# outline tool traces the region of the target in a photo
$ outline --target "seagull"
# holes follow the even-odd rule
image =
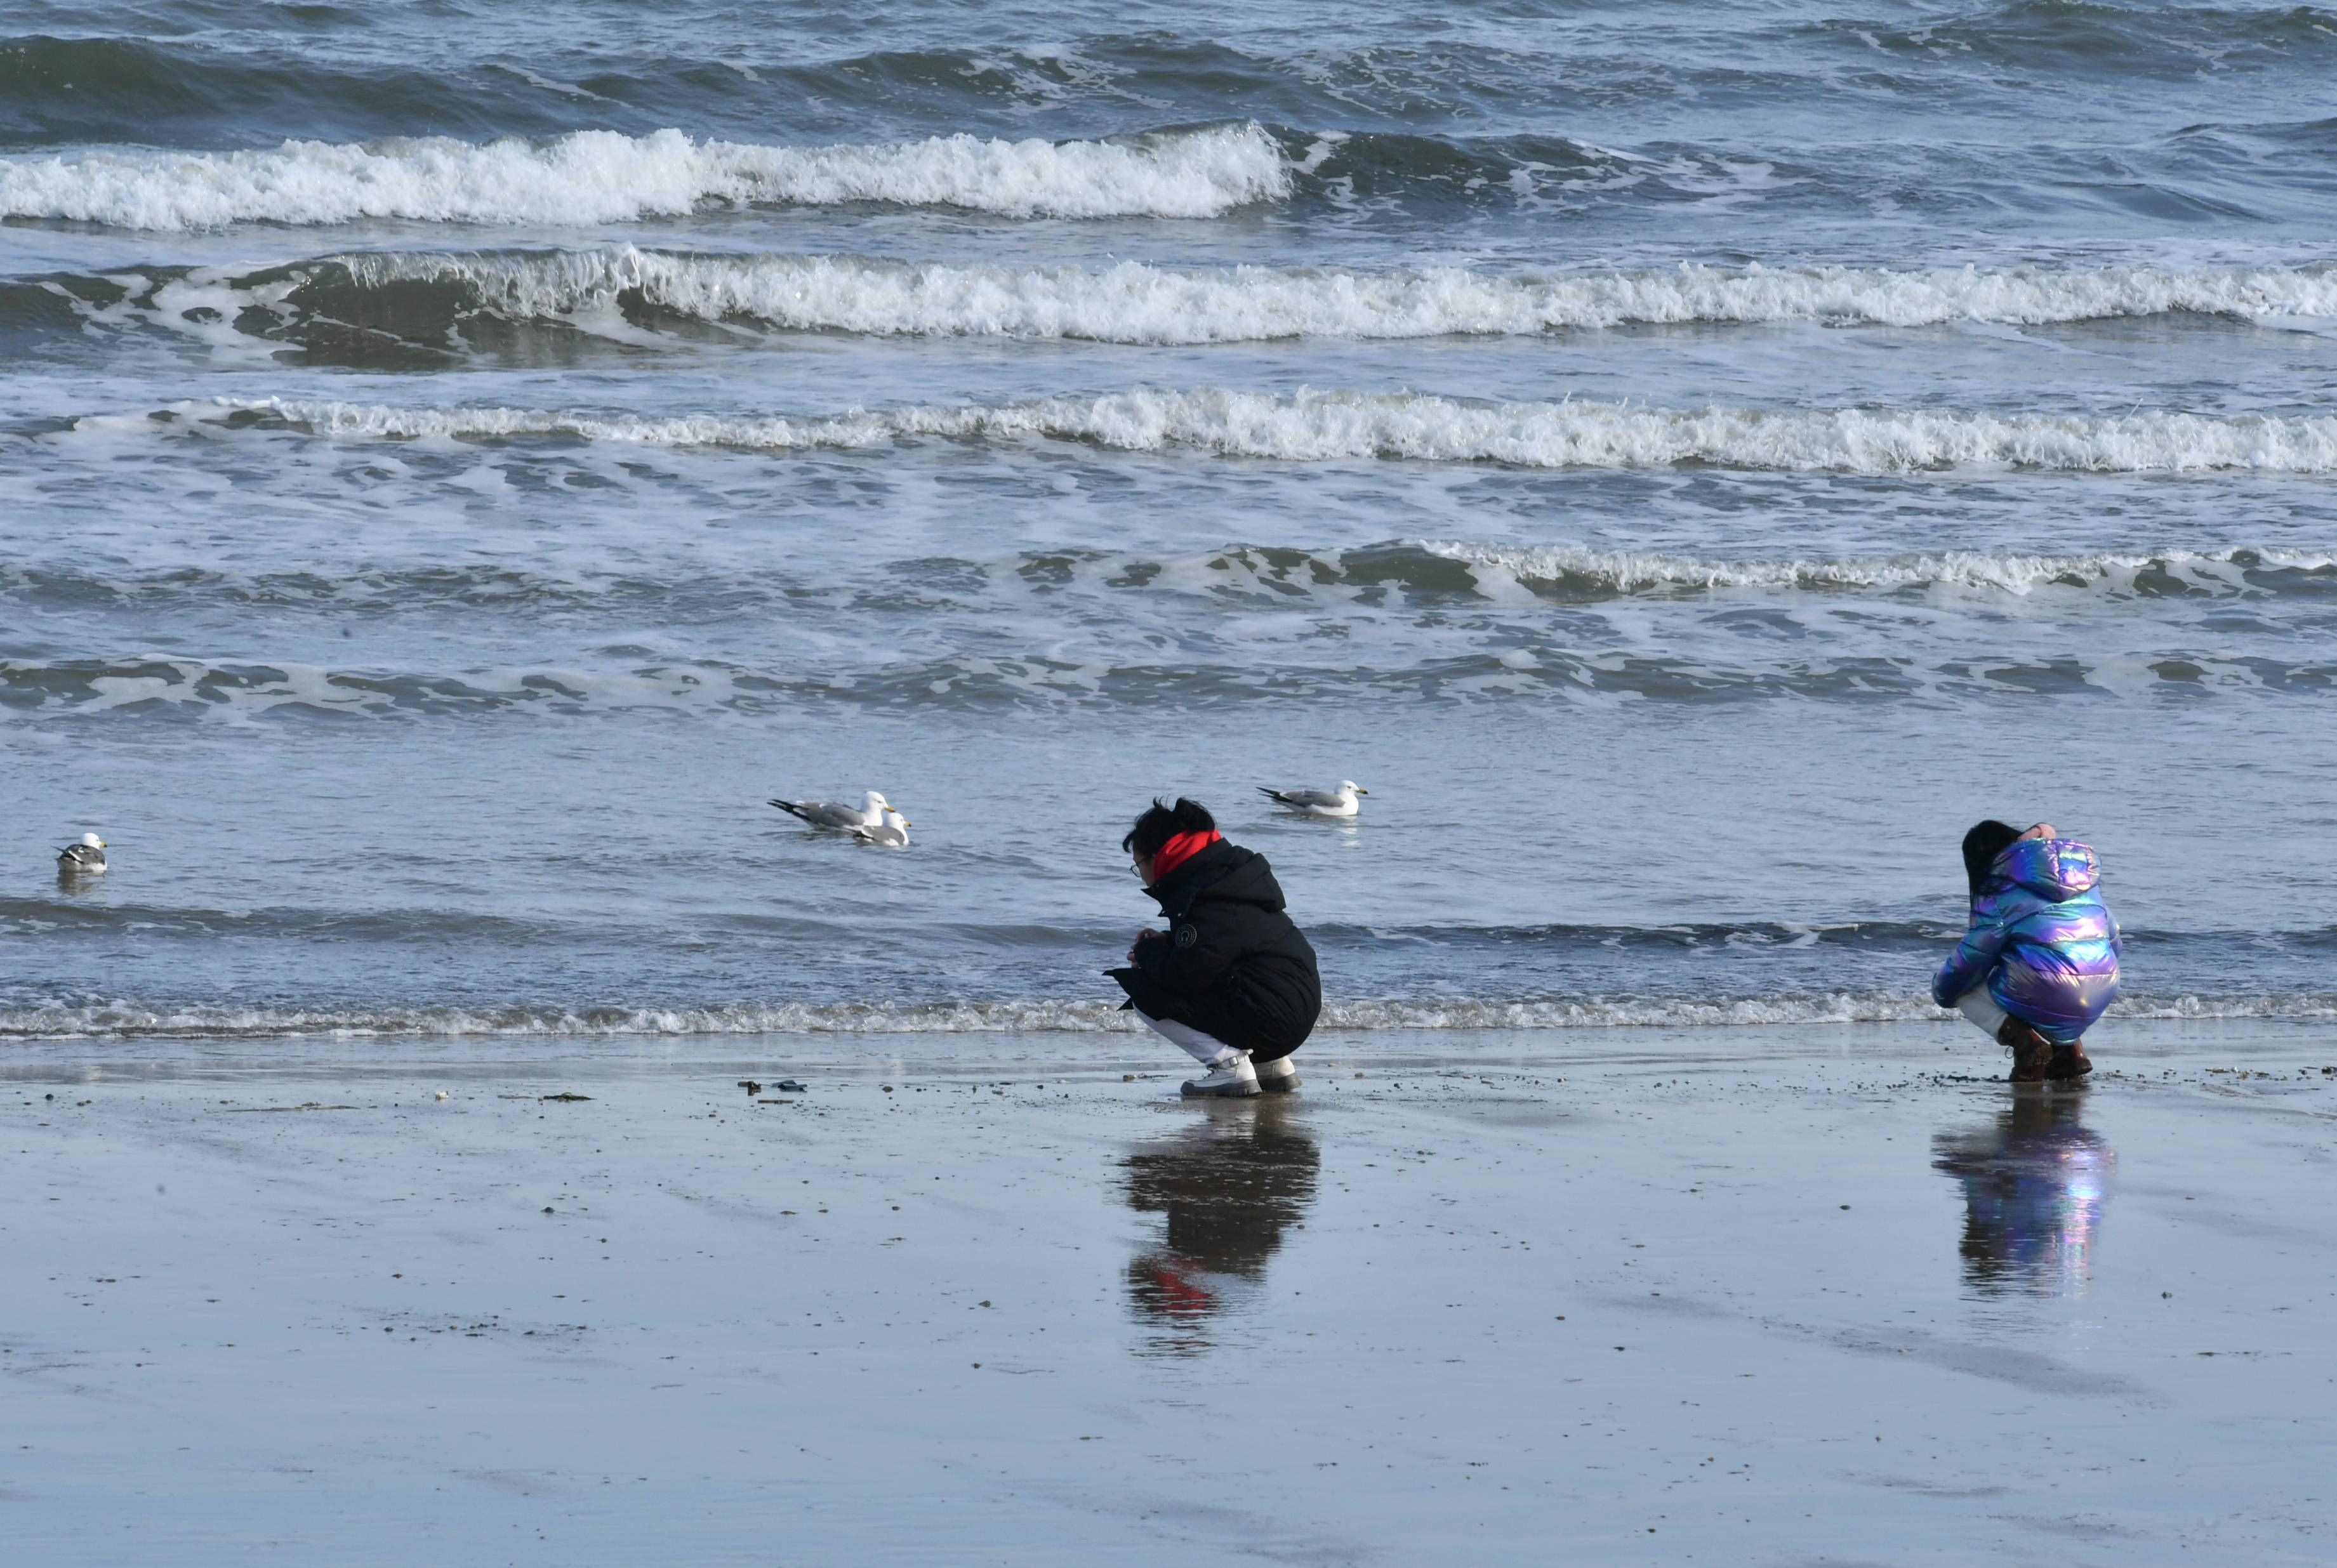
[[[850,831],[856,842],[904,849],[909,842],[908,828],[911,824],[900,813],[887,805],[883,809],[881,823],[874,827],[854,827]]]
[[[58,864],[61,872],[78,874],[102,874],[108,869],[104,842],[94,833],[84,833],[78,843],[67,846],[58,852]]]
[[[873,790],[866,793],[865,809],[836,803],[772,799],[768,803],[800,818],[815,828],[841,831],[880,830],[884,827],[884,813],[892,808],[883,794]]]
[[[1259,786],[1260,792],[1286,808],[1309,814],[1338,818],[1351,818],[1359,815],[1358,797],[1370,794],[1350,780],[1341,782],[1335,791],[1300,789],[1279,790]]]

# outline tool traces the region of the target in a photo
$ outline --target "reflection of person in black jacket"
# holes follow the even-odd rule
[[[1173,1332],[1152,1346],[1155,1351],[1194,1355],[1209,1348],[1202,1334],[1209,1319],[1236,1307],[1259,1305],[1257,1289],[1288,1228],[1302,1224],[1316,1195],[1320,1157],[1295,1101],[1285,1099],[1221,1108],[1172,1137],[1138,1145],[1124,1162],[1123,1199],[1133,1211],[1165,1216],[1165,1232],[1130,1261],[1128,1270],[1131,1303],[1141,1319]]]
[[[1285,899],[1264,856],[1223,841],[1206,808],[1181,796],[1172,807],[1156,800],[1123,841],[1139,875],[1170,922],[1168,931],[1147,930],[1129,948],[1128,967],[1112,970],[1139,1018],[1211,1070],[1183,1086],[1187,1095],[1244,1096],[1296,1087],[1298,1080],[1288,1057],[1309,1035],[1320,1013],[1321,995],[1315,954],[1285,911]]]

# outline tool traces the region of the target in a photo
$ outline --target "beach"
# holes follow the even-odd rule
[[[688,1563],[2327,1563],[2331,1558],[2337,1225],[2317,1196],[2337,1152],[2337,1032],[2322,1024],[2136,1022],[2103,1030],[2086,1088],[2013,1091],[1971,1030],[1928,1025],[1335,1035],[1309,1045],[1299,1094],[1225,1105],[1179,1102],[1174,1064],[1137,1039],[1043,1035],[278,1042],[20,1045],[4,1071],[10,1209],[0,1336],[13,1415],[0,1479],[0,1531],[24,1562]]]

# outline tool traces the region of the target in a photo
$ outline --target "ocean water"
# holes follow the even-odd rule
[[[1927,976],[1963,922],[1957,838],[1980,815],[2051,821],[2097,846],[2128,941],[2126,1015],[2295,1017],[2337,1013],[2337,10],[2071,3],[1376,7],[427,5],[0,5],[0,1036],[1123,1028],[1107,969],[1149,912],[1116,841],[1152,794],[1190,792],[1273,861],[1324,958],[1331,1029],[1931,1018]],[[817,837],[762,803],[880,788],[914,823],[902,852]],[[1253,788],[1350,778],[1373,791],[1354,825],[1277,815]],[[54,849],[93,828],[113,846],[105,878],[61,885]]]

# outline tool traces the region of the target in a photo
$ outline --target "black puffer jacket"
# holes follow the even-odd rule
[[[1321,992],[1315,952],[1285,911],[1286,901],[1266,860],[1257,852],[1222,841],[1200,851],[1149,890],[1170,921],[1168,934],[1149,933],[1136,947],[1133,966],[1110,971],[1129,995],[1129,1005],[1153,1017],[1184,1022],[1266,1062],[1289,1055],[1305,1039],[1320,1016]]]

